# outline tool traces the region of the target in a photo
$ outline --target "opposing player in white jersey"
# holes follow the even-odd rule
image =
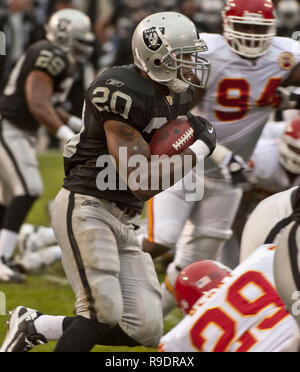
[[[282,122],[269,122],[265,127],[252,156],[250,164],[257,182],[252,190],[245,193],[233,226],[235,237],[228,242],[226,247],[230,248],[224,250],[222,258],[223,262],[228,262],[232,264],[232,256],[234,248],[236,252],[236,257],[234,257],[235,265],[239,262],[241,237],[245,226],[250,215],[261,201],[274,194],[291,188],[300,184],[300,117],[298,116],[290,121]],[[258,246],[252,242],[252,250]]]
[[[299,185],[300,167],[300,116],[288,123],[284,122],[271,122],[267,124],[255,149],[251,161],[254,174],[257,180],[256,188],[262,193],[264,192],[268,196],[274,193],[283,191],[295,185]]]
[[[243,233],[241,245],[241,262],[245,261],[255,250],[257,246],[266,243],[273,243],[277,244],[282,231],[291,224],[297,223],[300,219],[300,187],[297,186],[290,189],[272,196],[264,200],[260,203],[249,217]]]
[[[291,315],[285,310],[285,306],[275,289],[273,271],[273,266],[276,246],[272,245],[263,245],[250,257],[230,274],[224,278],[217,288],[205,293],[203,297],[199,299],[186,317],[161,340],[160,350],[168,352],[276,352],[285,349],[291,342],[298,329],[297,323]],[[209,273],[203,269],[202,262],[194,263],[192,277],[189,272],[189,268],[185,269],[178,279],[178,296],[183,304],[189,303],[193,291],[199,298],[203,292],[203,287],[215,282],[215,276],[220,273],[221,269],[217,267]]]
[[[270,197],[261,202],[254,211],[249,218],[243,233],[241,248],[241,262],[245,261],[252,253],[257,245],[263,242],[268,243],[275,243],[277,247],[274,262],[274,272],[276,287],[287,308],[293,315],[300,328],[300,314],[298,310],[300,285],[299,253],[300,247],[300,187],[298,186]],[[298,334],[298,340],[296,340],[296,349],[300,351],[300,339]]]
[[[214,61],[209,82],[199,106],[200,112],[204,113],[215,127],[219,143],[231,150],[225,155],[215,151],[214,160],[223,160],[223,166],[219,167],[211,160],[206,162],[205,196],[201,202],[190,202],[185,199],[188,194],[171,189],[153,199],[149,205],[148,217],[149,221],[148,237],[144,242],[144,250],[155,256],[177,247],[175,261],[168,267],[166,283],[163,287],[163,305],[165,314],[176,305],[174,299],[168,288],[172,289],[180,269],[195,261],[203,259],[214,259],[232,235],[232,225],[239,207],[243,190],[239,187],[234,187],[225,180],[222,174],[226,170],[233,172],[245,166],[240,157],[247,163],[250,159],[257,142],[270,115],[278,104],[276,90],[281,86],[298,86],[300,82],[300,46],[298,42],[288,38],[275,37],[276,33],[274,10],[271,0],[230,0],[223,13],[224,27],[224,35],[210,34],[202,34],[208,45],[208,50],[205,54],[209,60]],[[233,183],[239,182],[233,177]],[[280,108],[288,108],[289,104]],[[297,108],[297,101],[293,107]]]

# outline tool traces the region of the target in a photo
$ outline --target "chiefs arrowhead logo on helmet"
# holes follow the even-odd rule
[[[178,306],[184,314],[188,314],[196,302],[207,292],[215,288],[217,288],[224,278],[231,273],[231,270],[223,265],[215,261],[203,260],[205,261],[198,261],[190,265],[183,269],[176,280],[175,289],[175,295]]]

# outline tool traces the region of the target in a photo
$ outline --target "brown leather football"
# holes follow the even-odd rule
[[[181,153],[195,142],[194,137],[194,131],[192,127],[187,119],[182,119],[178,118],[170,121],[157,130],[151,141],[150,146],[152,155],[165,155],[172,156]]]

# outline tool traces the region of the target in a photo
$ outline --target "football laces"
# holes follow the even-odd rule
[[[172,146],[176,151],[179,151],[193,136],[194,132],[193,128],[191,128],[187,130]]]

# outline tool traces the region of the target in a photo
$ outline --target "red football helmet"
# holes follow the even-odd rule
[[[198,261],[188,266],[182,270],[177,279],[175,285],[175,295],[178,306],[182,312],[188,314],[196,302],[207,292],[217,287],[226,276],[232,271],[223,265],[215,261],[203,260],[205,261]]]
[[[292,121],[290,125],[288,125],[284,134],[281,139],[279,147],[279,160],[281,165],[288,171],[296,175],[300,175],[300,116]]]
[[[258,58],[266,53],[273,40],[274,36],[276,36],[276,21],[274,13],[274,6],[271,0],[227,0],[225,8],[223,12],[224,36],[226,39],[230,48],[236,53],[247,58]]]

